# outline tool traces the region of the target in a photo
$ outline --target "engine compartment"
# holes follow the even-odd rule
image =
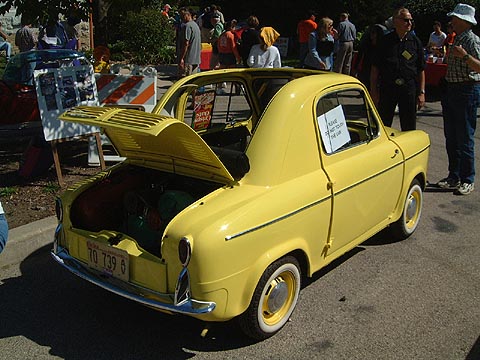
[[[135,239],[142,248],[155,255],[159,255],[161,238],[168,223],[182,210],[209,193],[224,185],[188,177],[131,165],[122,167],[84,191],[73,201],[70,213],[71,222],[74,228],[95,232],[103,230],[111,230],[124,233]]]

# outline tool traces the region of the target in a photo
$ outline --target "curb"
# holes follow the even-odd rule
[[[53,243],[54,233],[58,222],[55,216],[51,216],[25,225],[14,228],[9,230],[9,237],[5,248],[0,255],[0,268],[11,265],[18,264],[31,254],[42,247],[50,243]]]

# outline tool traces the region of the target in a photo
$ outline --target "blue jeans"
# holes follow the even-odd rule
[[[458,83],[448,83],[447,88],[446,97],[442,102],[442,107],[444,123],[444,131],[446,142],[446,148],[448,159],[448,169],[450,178],[457,179],[464,183],[474,183],[475,173],[474,142],[474,136],[476,128],[477,116],[477,110],[480,100],[480,83]]]
[[[3,41],[5,42],[0,42],[0,50],[5,50],[6,52],[6,59],[9,60],[11,56],[12,52],[12,46],[9,42]]]
[[[303,68],[305,59],[309,51],[308,46],[308,42],[304,43],[299,43],[299,68]]]
[[[4,248],[8,238],[8,224],[4,214],[0,214],[0,253],[2,252]]]

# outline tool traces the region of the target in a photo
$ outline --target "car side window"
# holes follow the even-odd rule
[[[323,148],[327,154],[331,154],[340,151],[369,142],[378,136],[379,132],[379,128],[378,121],[374,115],[371,108],[365,98],[364,92],[359,89],[351,89],[332,92],[324,96],[318,101],[316,109],[316,116],[322,141]]]

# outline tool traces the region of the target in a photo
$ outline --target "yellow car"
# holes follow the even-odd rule
[[[56,204],[58,220],[52,255],[61,264],[75,274],[101,287],[160,311],[185,314],[206,321],[219,322],[235,318],[248,336],[258,339],[270,337],[284,326],[296,306],[303,277],[310,277],[317,271],[384,228],[395,238],[406,238],[414,232],[420,221],[430,142],[424,131],[401,132],[384,126],[364,86],[354,78],[334,73],[291,69],[227,69],[196,74],[176,82],[164,95],[152,114],[130,109],[96,107],[77,107],[62,115],[63,120],[95,125],[103,129],[124,161],[88,180],[66,190]]]

